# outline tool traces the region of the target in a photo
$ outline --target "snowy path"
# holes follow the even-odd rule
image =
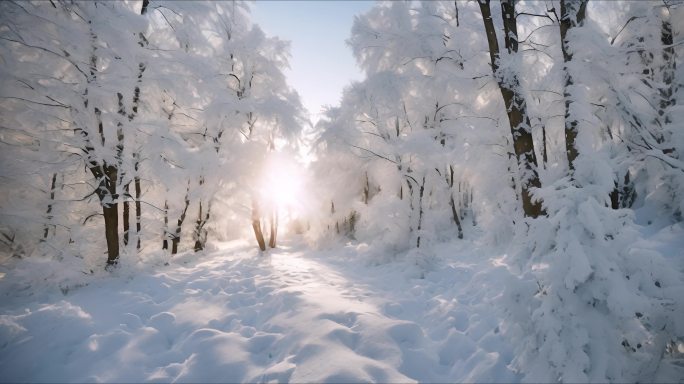
[[[0,280],[0,373],[0,381],[75,381],[292,382],[393,382],[516,381],[516,377],[506,366],[512,356],[499,333],[493,311],[489,310],[482,281],[492,279],[479,278],[475,265],[447,265],[419,280],[398,263],[370,267],[335,254],[307,251],[300,245],[289,245],[259,256],[250,245],[240,244],[198,257],[193,254],[182,255],[154,272],[121,272],[116,276],[104,276],[65,293],[47,287],[29,296],[19,277],[7,276]]]

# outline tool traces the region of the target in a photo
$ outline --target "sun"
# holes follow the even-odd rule
[[[260,183],[260,193],[262,201],[267,208],[277,210],[280,218],[283,222],[287,221],[298,216],[302,209],[305,199],[304,176],[303,167],[290,157],[280,154],[274,154],[266,161]]]
[[[298,197],[300,190],[300,186],[296,177],[291,172],[287,172],[287,170],[281,169],[276,169],[272,175],[270,175],[268,182],[272,186],[271,191],[272,196],[271,197],[279,208],[286,208],[294,206],[298,203]]]

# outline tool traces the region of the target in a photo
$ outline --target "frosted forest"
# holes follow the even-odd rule
[[[364,78],[350,83],[316,121],[285,74],[290,62],[290,42],[266,33],[253,19],[250,1],[0,1],[0,382],[684,382],[684,3],[680,1],[485,0],[377,2],[353,19],[346,41]]]

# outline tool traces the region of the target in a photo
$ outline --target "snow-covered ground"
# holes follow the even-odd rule
[[[251,242],[224,243],[205,253],[186,253],[169,260],[158,259],[128,266],[124,263],[117,271],[88,273],[63,270],[65,262],[24,258],[11,269],[5,269],[0,282],[0,382],[170,382],[515,382],[522,378],[509,368],[513,349],[500,332],[502,314],[495,304],[510,276],[504,267],[497,264],[498,255],[469,241],[454,242],[435,249],[436,258],[425,270],[409,258],[370,266],[365,247],[351,244],[313,251],[296,238],[271,251],[259,254]],[[672,252],[681,244],[682,227],[676,225],[650,235],[651,242],[644,241],[639,246],[663,250],[668,243]]]
[[[488,261],[471,245],[462,249],[444,248],[454,263],[439,263],[421,279],[419,268],[405,262],[372,266],[360,261],[358,249],[351,245],[336,251],[310,251],[302,242],[294,241],[275,250],[259,255],[252,244],[233,242],[205,254],[183,253],[164,266],[122,268],[112,274],[88,275],[78,272],[56,285],[53,262],[24,260],[0,279],[0,381],[89,381],[125,382],[132,381],[253,382],[360,382],[515,381],[517,376],[506,367],[511,358],[510,350],[497,330],[497,314],[486,302],[497,291],[484,283],[497,282]]]

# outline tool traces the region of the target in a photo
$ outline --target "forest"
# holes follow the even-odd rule
[[[449,382],[680,382],[684,376],[684,136],[684,5],[683,1],[517,0],[382,1],[354,19],[347,43],[365,77],[350,84],[315,123],[286,77],[291,43],[265,33],[251,18],[249,1],[26,1],[0,1],[0,311],[0,372],[0,381]],[[146,355],[140,368],[128,361]],[[83,331],[66,325],[83,320]]]

